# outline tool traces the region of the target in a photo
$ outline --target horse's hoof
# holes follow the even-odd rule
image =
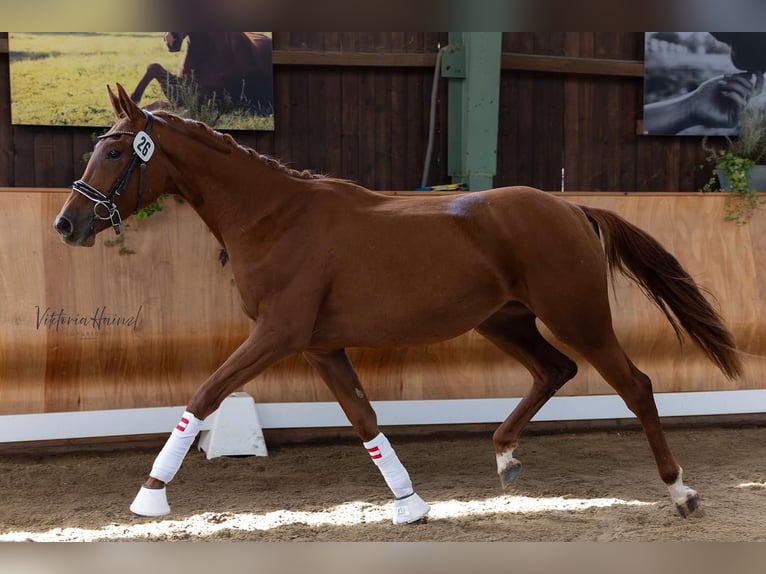
[[[689,498],[685,503],[681,504],[676,504],[676,508],[681,517],[686,518],[696,510],[698,509],[699,505],[699,496],[695,494],[695,495]]]
[[[505,489],[509,488],[519,475],[521,468],[521,462],[517,459],[513,458],[509,460],[507,465],[498,472],[500,479],[502,488]]]
[[[164,516],[170,513],[170,508],[167,499],[165,487],[157,489],[149,488],[142,486],[130,507],[130,511],[139,516],[150,517]]]
[[[402,498],[394,500],[394,509],[393,524],[397,525],[412,524],[426,521],[428,512],[430,511],[430,507],[420,496],[413,492],[412,494]]]

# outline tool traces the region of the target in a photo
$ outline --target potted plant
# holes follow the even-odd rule
[[[714,173],[708,182],[703,186],[702,191],[728,191],[726,219],[742,223],[746,222],[752,215],[753,210],[762,202],[758,192],[766,192],[766,109],[762,107],[746,106],[739,115],[739,134],[733,138],[725,136],[725,147],[717,149],[710,146],[706,136],[703,140],[703,148],[708,152],[707,159],[708,163],[713,166]]]

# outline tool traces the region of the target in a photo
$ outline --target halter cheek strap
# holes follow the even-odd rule
[[[133,171],[140,160],[139,169],[139,178],[135,214],[140,209],[143,193],[143,185],[146,166],[154,151],[154,144],[149,135],[152,127],[153,117],[150,112],[143,110],[146,117],[146,123],[143,131],[137,132],[118,130],[102,135],[97,139],[102,139],[124,135],[128,135],[134,138],[133,147],[134,151],[129,164],[126,169],[113,185],[108,195],[102,192],[81,179],[73,182],[72,189],[94,202],[94,217],[101,220],[110,220],[115,233],[119,236],[122,217],[115,202],[127,185]]]

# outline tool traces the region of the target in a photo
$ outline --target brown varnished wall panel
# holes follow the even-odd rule
[[[244,317],[228,269],[217,264],[218,244],[189,207],[169,200],[163,211],[144,221],[130,220],[125,246],[136,253],[120,256],[117,247],[103,246],[103,240],[114,238],[106,231],[93,249],[68,248],[55,238],[50,223],[67,196],[63,192],[0,190],[0,282],[4,303],[0,311],[0,414],[182,405],[193,391],[245,338],[252,323]],[[746,226],[723,221],[723,195],[691,194],[566,194],[561,196],[568,200],[615,210],[656,236],[716,298],[743,350],[754,355],[746,360],[746,377],[730,383],[692,346],[680,347],[670,326],[634,285],[619,279],[612,298],[615,328],[629,355],[653,380],[657,392],[763,388],[766,365],[759,357],[766,349],[763,317],[766,298],[766,216],[759,211]],[[520,396],[529,385],[529,374],[473,332],[441,344],[394,350],[353,349],[349,350],[370,397],[375,400],[502,397]],[[291,357],[272,367],[245,387],[259,402],[326,401],[333,398],[301,357]],[[87,318],[106,307],[106,316],[127,319],[141,313],[137,329],[93,324],[49,326],[43,319],[46,310]],[[604,394],[612,391],[589,366],[580,361],[580,373],[559,392],[564,395]]]
[[[72,249],[55,238],[50,224],[66,196],[60,193],[38,194],[0,193],[3,249],[2,271],[5,301],[0,326],[3,353],[2,412],[69,411],[184,403],[192,391],[246,336],[249,325],[240,312],[239,298],[227,269],[219,268],[217,243],[188,206],[176,205],[171,199],[164,211],[144,221],[131,220],[124,245],[136,253],[119,256],[118,247],[106,247],[102,242],[112,234],[106,232],[92,249]],[[103,318],[140,319],[136,329],[89,320],[101,311]],[[83,318],[82,324],[61,323],[55,318],[62,310],[67,316]]]
[[[0,324],[0,408],[4,412],[44,411],[47,340],[36,328],[35,306],[46,302],[44,242],[41,230],[47,196],[39,193],[0,193],[0,295],[2,320]]]

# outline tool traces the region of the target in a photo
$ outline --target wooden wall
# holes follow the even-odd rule
[[[0,414],[11,414],[177,405],[185,404],[192,392],[246,336],[251,325],[240,310],[238,296],[227,267],[219,267],[217,243],[189,206],[167,201],[165,210],[139,223],[132,217],[123,247],[135,253],[120,255],[118,247],[108,247],[102,242],[115,236],[105,231],[92,249],[68,247],[56,238],[50,224],[64,202],[66,190],[28,190],[16,188],[0,191],[0,291]],[[723,221],[724,196],[713,194],[656,194],[566,193],[564,199],[615,210],[654,235],[672,251],[702,285],[711,289],[745,353],[766,356],[766,336],[763,319],[766,306],[766,215],[759,212],[747,226]],[[518,397],[527,389],[531,377],[516,363],[474,333],[441,344],[388,351],[357,349],[350,352],[372,400]],[[651,305],[634,285],[620,280],[613,297],[613,313],[617,332],[631,358],[652,377],[657,392],[764,388],[766,361],[752,356],[746,360],[746,376],[737,382],[728,382],[693,346],[680,347],[660,311]],[[333,398],[300,356],[277,363],[245,388],[258,402],[329,401]],[[559,392],[564,395],[611,394],[611,389],[583,362],[579,375]],[[136,327],[89,320],[104,307],[106,318],[139,319]],[[85,319],[79,325],[49,319],[63,311],[68,317]]]
[[[643,33],[622,32],[505,32],[496,185],[527,184],[549,190],[560,190],[562,166],[566,171],[566,190],[631,191],[696,191],[708,178],[699,168],[704,156],[698,137],[652,137],[639,135],[637,122],[642,118],[642,81]],[[427,139],[430,93],[437,45],[447,43],[447,33],[397,32],[369,33],[274,32],[276,131],[235,134],[242,143],[276,156],[298,168],[307,168],[356,181],[377,190],[411,190],[420,184]],[[0,34],[0,186],[66,187],[83,172],[82,155],[91,149],[91,128],[12,126],[10,122],[10,79],[5,34]],[[431,168],[432,184],[449,182],[446,167],[446,83],[442,80],[439,102],[436,144]]]

